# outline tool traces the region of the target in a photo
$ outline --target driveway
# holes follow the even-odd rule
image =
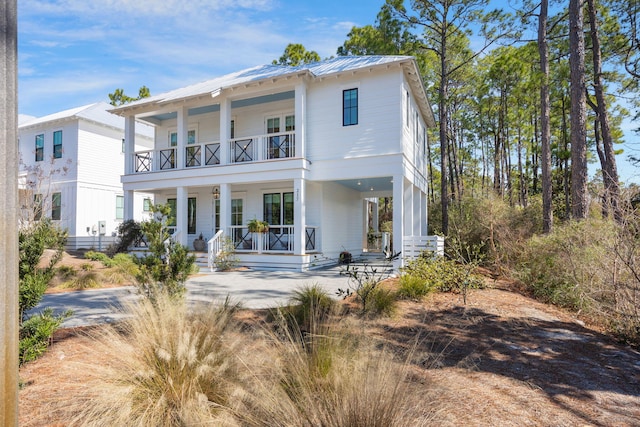
[[[228,296],[235,302],[240,302],[243,307],[253,309],[270,308],[285,304],[295,290],[303,286],[318,284],[334,297],[339,288],[346,289],[349,283],[348,277],[340,274],[340,268],[335,267],[310,272],[247,271],[200,273],[187,280],[187,300],[191,302],[210,302],[223,301]],[[72,310],[74,314],[63,323],[61,327],[76,327],[116,321],[123,318],[122,307],[124,303],[138,299],[136,287],[126,286],[114,288],[93,289],[63,293],[45,294],[40,304],[30,312],[38,312],[47,307],[53,308],[54,313],[62,313],[66,310]]]

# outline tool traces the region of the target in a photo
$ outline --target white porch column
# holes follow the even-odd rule
[[[372,227],[374,231],[375,232],[381,231],[379,229],[379,198],[373,198],[375,199],[371,199],[373,204],[372,221]]]
[[[404,177],[401,175],[395,175],[393,178],[393,252],[396,253],[403,250],[404,219],[404,205],[403,201],[404,191]],[[394,262],[394,269],[396,269],[403,265],[400,258]]]
[[[219,137],[220,145],[220,164],[226,164],[230,163],[229,145],[231,117],[231,103],[229,99],[225,98],[220,103],[220,133]],[[222,204],[221,206],[221,213],[222,211]]]
[[[299,255],[304,255],[306,252],[306,206],[305,208],[306,201],[305,180],[302,178],[296,178],[294,181],[294,246],[294,254]]]
[[[187,222],[187,211],[188,207],[187,198],[188,194],[186,188],[182,186],[177,187],[176,200],[176,231],[180,232],[178,240],[178,244],[179,243],[186,246],[188,241],[188,237],[187,230],[188,227]]]
[[[130,220],[134,219],[134,190],[124,190],[124,220]]]
[[[125,119],[125,124],[124,137],[125,141],[124,154],[125,158],[124,167],[124,173],[125,175],[134,173],[134,169],[135,165],[134,163],[135,145],[135,116],[126,116]]]
[[[186,157],[185,152],[185,148],[187,144],[188,134],[188,108],[186,106],[180,107],[177,112],[177,140],[176,155],[175,159],[176,163],[176,169],[181,169],[185,168],[185,161]]]
[[[230,236],[231,216],[231,193],[229,184],[220,184],[220,229],[223,230],[225,236]]]
[[[295,157],[304,158],[306,154],[306,132],[305,128],[306,118],[307,87],[305,82],[301,82],[300,84],[296,85],[295,90]]]
[[[421,216],[421,231],[420,236],[428,236],[428,208],[427,210],[428,197],[425,192],[421,190],[420,193],[421,198],[420,202]]]
[[[416,186],[412,184],[412,199],[413,213],[412,236],[421,236],[422,231],[422,227],[421,225],[422,221],[421,198],[421,194],[420,189]]]

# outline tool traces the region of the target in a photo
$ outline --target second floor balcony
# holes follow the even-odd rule
[[[215,166],[217,165],[276,160],[296,157],[295,132],[284,132],[231,139],[227,143],[227,155],[223,156],[220,142],[208,142],[196,144],[189,144],[184,147],[184,152],[179,155],[177,147],[140,151],[133,153],[133,173],[141,173]]]

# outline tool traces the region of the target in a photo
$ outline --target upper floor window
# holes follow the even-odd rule
[[[36,162],[41,161],[44,159],[44,134],[40,134],[35,136],[35,160]]]
[[[55,131],[53,134],[53,152],[54,158],[62,158],[62,132],[61,130],[59,131]]]
[[[171,131],[169,135],[169,138],[170,146],[173,147],[177,146],[178,136],[178,135],[177,131]],[[188,131],[187,138],[187,144],[195,144],[196,142],[196,133],[195,129],[193,129]]]
[[[52,194],[52,198],[51,219],[54,220],[60,220],[61,218],[61,192],[57,192]]]
[[[343,90],[343,126],[358,125],[358,88]]]
[[[116,195],[116,220],[123,220],[124,218],[124,196],[118,195]]]

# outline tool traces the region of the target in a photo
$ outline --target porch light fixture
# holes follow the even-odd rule
[[[361,182],[359,180],[357,183],[358,186],[361,186]]]
[[[372,187],[371,186],[370,191],[373,191],[375,189]]]
[[[213,194],[213,198],[217,200],[218,198],[219,200],[220,193],[219,195],[219,190],[216,186],[216,189],[215,187],[212,193]]]

